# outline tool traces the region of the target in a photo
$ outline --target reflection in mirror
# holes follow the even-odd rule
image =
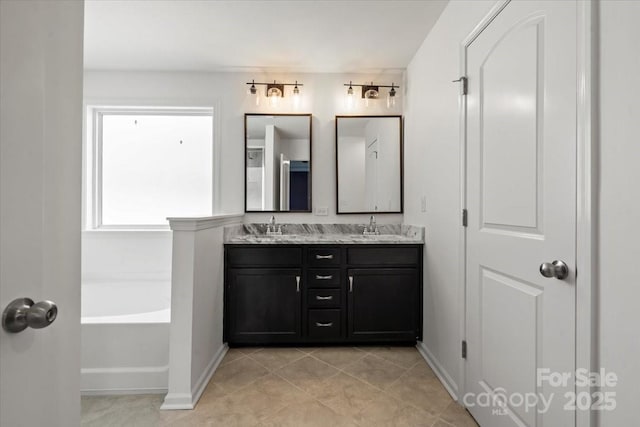
[[[264,114],[245,114],[245,212],[275,212],[288,211],[311,212],[311,114],[286,115]]]
[[[402,129],[401,116],[336,116],[337,200],[337,213],[402,213]]]

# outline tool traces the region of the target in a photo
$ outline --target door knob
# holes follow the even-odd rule
[[[562,280],[569,276],[569,270],[567,265],[562,261],[555,260],[551,263],[546,262],[541,264],[539,269],[541,274],[545,277],[550,278],[554,277],[557,279]]]
[[[47,300],[36,303],[30,298],[18,298],[10,303],[3,312],[2,317],[2,326],[5,331],[12,333],[20,332],[29,327],[36,329],[47,327],[56,319],[58,310],[55,303]]]

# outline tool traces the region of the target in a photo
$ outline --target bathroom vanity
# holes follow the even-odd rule
[[[225,238],[225,339],[230,345],[388,343],[413,343],[422,337],[422,269],[423,229],[395,226],[396,234],[382,234],[373,236],[339,233],[298,233],[279,236],[268,236],[252,232]]]

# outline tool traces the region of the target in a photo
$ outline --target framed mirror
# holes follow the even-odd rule
[[[337,214],[362,213],[403,213],[403,203],[402,116],[336,116],[336,134]]]
[[[312,121],[311,114],[245,114],[245,212],[311,212],[311,149]]]

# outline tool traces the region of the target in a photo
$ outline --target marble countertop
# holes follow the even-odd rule
[[[362,235],[364,225],[356,224],[283,224],[283,235],[265,235],[265,225],[259,224],[243,224],[225,227],[224,234],[224,243],[229,244],[420,244],[424,243],[424,228],[420,227],[396,224],[390,225],[379,225],[380,235]]]

